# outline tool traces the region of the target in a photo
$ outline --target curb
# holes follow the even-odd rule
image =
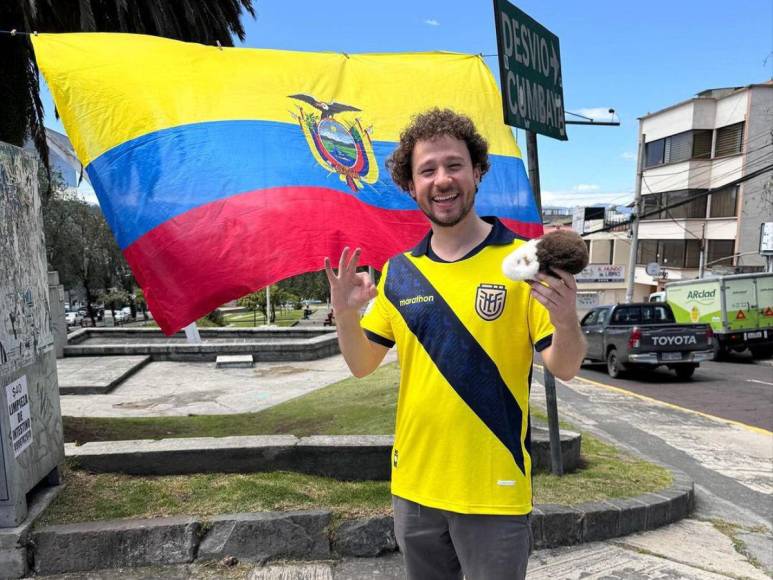
[[[298,438],[292,435],[250,436],[97,442],[86,443],[80,446],[65,444],[66,457],[76,460],[80,468],[96,473],[124,473],[132,475],[178,475],[196,473],[248,473],[283,470],[323,476],[346,481],[371,480],[388,480],[391,474],[390,457],[394,436],[314,436]],[[550,471],[550,443],[547,429],[532,426],[532,459],[535,470]],[[563,464],[566,472],[574,471],[580,462],[581,434],[562,430],[560,434]]]
[[[104,394],[110,393],[114,389],[120,384],[138,372],[151,362],[151,357],[146,355],[139,361],[114,378],[106,384],[81,386],[71,385],[62,386],[60,382],[59,391],[59,395],[81,395]]]
[[[215,362],[217,355],[228,354],[232,355],[251,354],[255,362],[301,361],[321,359],[340,353],[336,330],[296,328],[288,329],[255,329],[248,331],[236,328],[206,328],[199,331],[203,341],[198,344],[159,342],[141,342],[145,339],[155,339],[182,338],[180,333],[172,337],[165,337],[160,330],[152,328],[141,328],[130,330],[123,328],[98,328],[86,327],[68,335],[64,351],[64,357],[98,356],[149,355],[152,361]],[[95,337],[125,338],[132,341],[125,344],[86,344],[87,339]]]
[[[24,567],[11,568],[9,578],[18,578],[27,573],[26,562],[37,574],[56,574],[119,567],[188,563],[198,560],[219,560],[230,556],[242,561],[264,563],[271,560],[312,560],[345,557],[371,557],[397,550],[391,516],[380,516],[339,521],[327,510],[233,514],[207,518],[183,517],[136,520],[118,520],[51,526],[32,531],[28,524],[14,543],[15,549],[24,551]],[[575,506],[537,505],[533,510],[531,522],[535,548],[540,549],[604,540],[638,532],[651,530],[686,517],[694,508],[694,482],[683,473],[672,469],[673,484],[664,490],[631,498],[586,503]],[[5,542],[0,548],[0,563],[3,558]]]

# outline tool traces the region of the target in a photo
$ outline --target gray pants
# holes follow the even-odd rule
[[[394,522],[396,538],[400,549],[404,556],[408,580],[459,580],[464,577],[468,580],[521,580],[525,578],[528,558],[532,548],[532,537],[529,516],[473,515],[463,514],[427,507],[393,495]]]

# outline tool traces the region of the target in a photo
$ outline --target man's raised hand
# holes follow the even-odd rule
[[[330,260],[327,256],[324,262],[326,274],[329,282],[331,293],[331,303],[337,317],[348,311],[358,311],[377,295],[377,289],[367,273],[357,273],[356,270],[361,252],[359,247],[352,253],[349,248],[345,247],[340,258],[338,272],[333,271]]]

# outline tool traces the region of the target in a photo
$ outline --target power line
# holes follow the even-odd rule
[[[763,174],[768,171],[773,170],[773,163],[752,172],[733,181],[726,183],[719,187],[709,189],[705,191],[669,205],[668,206],[644,213],[629,220],[607,226],[588,232],[581,234],[582,237],[592,234],[606,231],[633,223],[634,219],[642,220],[648,217],[689,203],[693,201],[741,183],[750,180]]]
[[[754,166],[758,166],[762,163],[773,160],[773,150],[770,154],[766,154],[753,161],[748,162],[740,167],[711,177],[713,181],[720,181],[733,174],[747,170]],[[646,195],[655,195],[675,192],[680,190],[666,189],[662,191],[652,191],[646,177],[642,175],[642,182],[645,186],[648,192]],[[714,188],[715,189],[721,189],[728,186],[730,184],[723,184]],[[701,175],[697,177],[704,177],[705,173]]]
[[[660,173],[655,176],[651,176],[654,178],[667,177],[682,175],[691,171],[694,171],[696,176],[702,177],[713,171],[719,166],[729,162],[735,160],[737,156],[730,156],[725,158],[714,161],[705,167],[698,169],[694,169],[689,167],[679,171],[668,173]],[[747,156],[769,147],[773,146],[773,142],[770,142],[753,149],[743,152]],[[668,191],[672,183],[676,183],[676,181],[672,181],[662,186],[664,191]],[[768,137],[768,135],[764,135],[764,137]]]

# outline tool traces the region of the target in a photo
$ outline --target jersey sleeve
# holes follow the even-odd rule
[[[368,339],[375,343],[391,348],[395,344],[390,311],[387,298],[384,291],[388,274],[388,261],[382,272],[379,282],[377,286],[378,292],[377,296],[370,302],[360,323]]]
[[[535,349],[539,352],[551,345],[554,331],[554,327],[550,321],[549,314],[546,308],[534,298],[530,296],[529,301],[529,311],[528,311],[530,335],[532,343]]]

